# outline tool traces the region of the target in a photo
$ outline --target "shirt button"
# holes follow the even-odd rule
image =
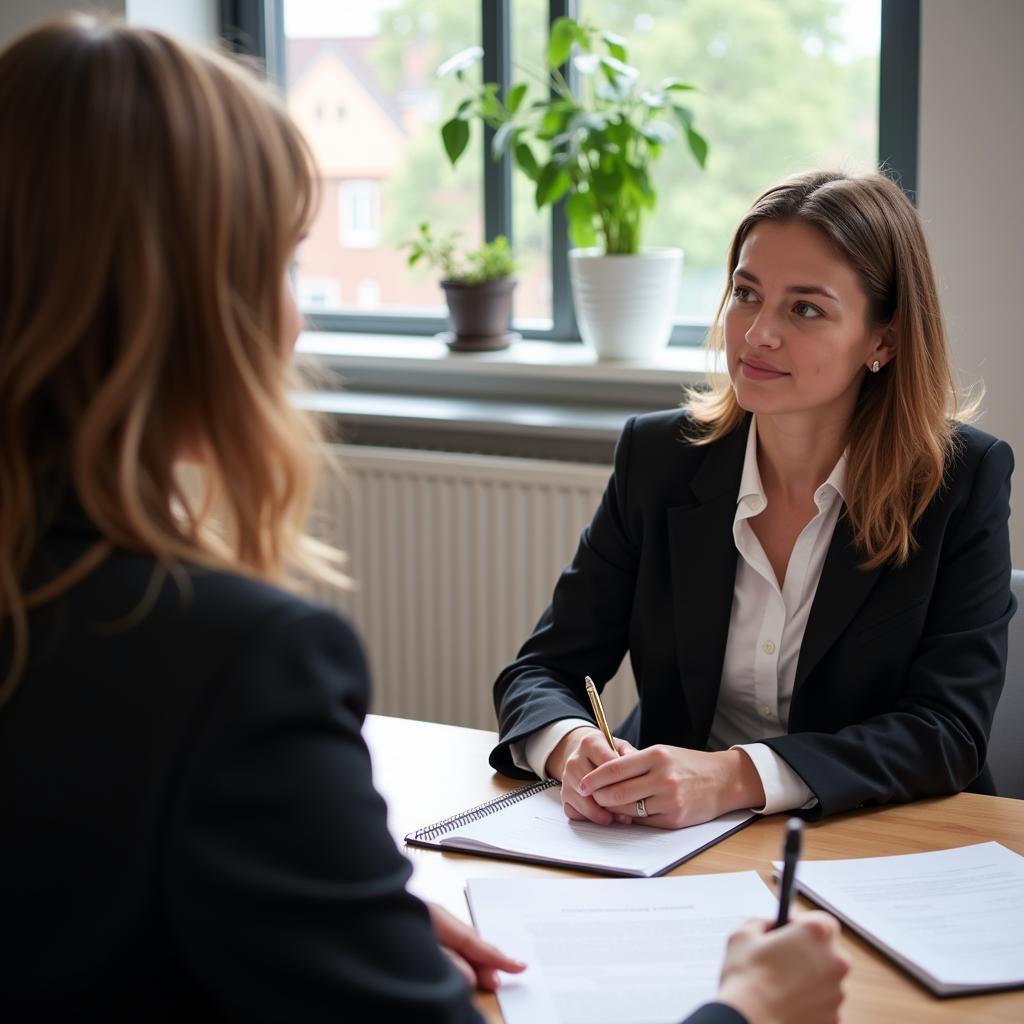
[[[768,706],[762,706],[761,711],[762,715],[767,718],[773,717],[773,713],[772,709]]]
[[[774,653],[776,649],[776,645],[771,640],[765,642],[762,646],[763,652],[769,655]]]

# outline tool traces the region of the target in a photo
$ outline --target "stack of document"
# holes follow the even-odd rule
[[[484,878],[470,880],[466,893],[474,921],[482,936],[530,965],[522,975],[509,976],[497,996],[507,1024],[669,1024],[715,997],[727,936],[748,917],[775,918],[777,899],[754,871],[734,873],[647,879],[607,880]],[[899,856],[800,862],[797,874],[798,888],[880,949],[939,996],[1024,987],[1024,858],[993,841],[963,848]]]
[[[899,856],[800,862],[797,873],[798,889],[867,939],[935,993],[943,996],[1024,986],[1024,858],[993,841],[959,848]]]

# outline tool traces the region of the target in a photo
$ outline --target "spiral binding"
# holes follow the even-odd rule
[[[498,811],[502,810],[549,788],[561,785],[557,780],[551,779],[528,785],[500,796],[429,826],[418,830],[409,838],[414,841],[434,840],[462,826],[482,819]]]

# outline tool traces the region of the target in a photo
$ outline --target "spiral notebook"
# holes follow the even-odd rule
[[[525,786],[411,833],[404,838],[408,844],[622,876],[651,877],[665,873],[743,827],[756,816],[750,811],[735,811],[707,823],[669,831],[640,825],[601,825],[567,820],[562,808],[559,782],[551,780]]]

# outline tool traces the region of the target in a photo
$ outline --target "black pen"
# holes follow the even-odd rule
[[[784,842],[783,865],[780,882],[778,915],[773,928],[780,928],[787,923],[798,861],[800,856],[801,848],[803,823],[801,819],[794,817],[788,820]]]

